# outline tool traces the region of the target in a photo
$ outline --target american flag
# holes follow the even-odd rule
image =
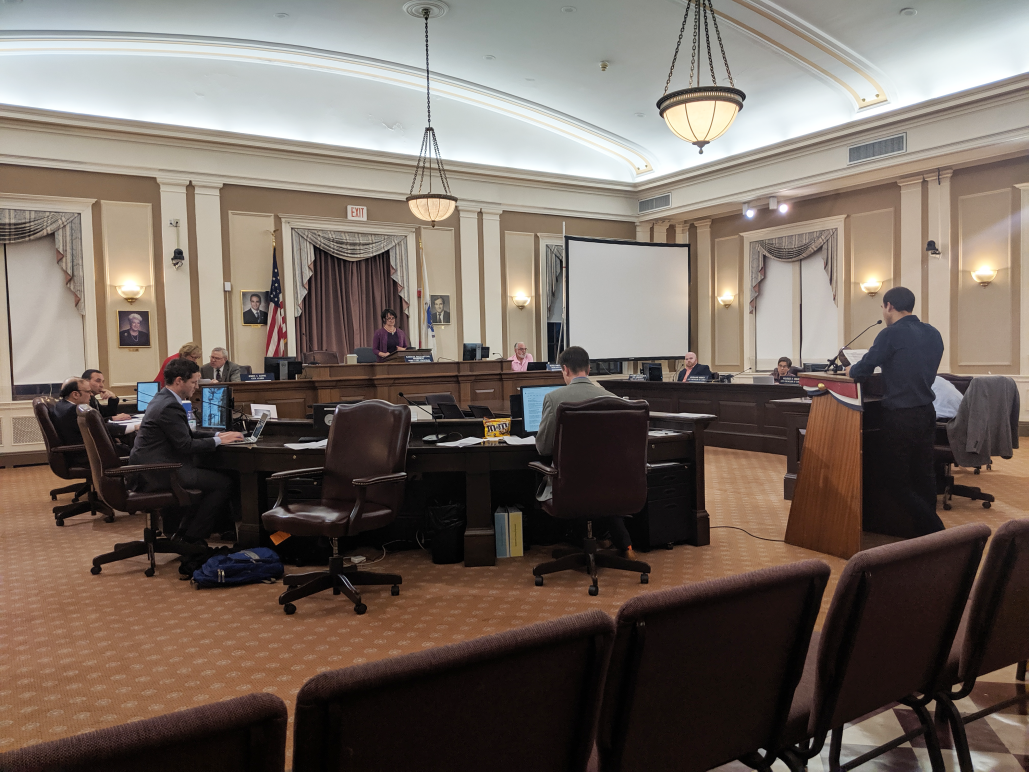
[[[277,265],[276,252],[273,245],[273,266],[272,279],[268,297],[269,305],[269,312],[268,329],[266,345],[266,356],[271,357],[285,356],[287,348],[287,332],[279,271]]]

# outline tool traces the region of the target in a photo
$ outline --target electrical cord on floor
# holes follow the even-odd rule
[[[710,529],[722,528],[738,530],[743,532],[755,539],[772,542],[785,543],[784,539],[773,539],[757,536],[742,528],[734,526],[710,526]]]

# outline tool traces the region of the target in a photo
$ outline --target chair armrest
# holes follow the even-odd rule
[[[543,463],[534,461],[528,464],[529,468],[533,469],[548,476],[554,476],[558,474],[558,470],[554,467]]]
[[[79,444],[77,445],[63,445],[52,448],[52,452],[61,453],[65,453],[84,452],[86,449],[84,444]]]
[[[378,484],[398,482],[405,480],[407,476],[406,472],[399,472],[371,477],[353,479],[351,482],[355,487],[360,488]]]
[[[179,469],[183,465],[180,463],[162,463],[158,464],[146,464],[128,465],[113,469],[105,470],[104,476],[109,477],[119,477],[133,474],[160,471],[167,471]]]
[[[285,471],[273,474],[267,479],[272,480],[285,480],[300,477],[318,476],[323,475],[325,471],[324,467],[316,467]]]

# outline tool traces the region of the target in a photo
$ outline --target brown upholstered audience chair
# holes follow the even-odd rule
[[[339,357],[337,351],[330,351],[324,350],[322,351],[311,351],[307,352],[302,355],[302,363],[307,364],[326,365],[339,364]]]
[[[1029,518],[1005,522],[993,535],[988,552],[966,608],[947,666],[945,685],[958,684],[956,689],[947,689],[938,695],[937,719],[944,716],[949,720],[962,772],[971,772],[973,765],[964,726],[1028,698],[1025,687],[1020,684],[1017,695],[972,714],[962,716],[952,700],[968,697],[979,676],[1017,664],[1016,678],[1024,682],[1026,678],[1026,661],[1029,656]]]
[[[95,575],[100,574],[104,564],[142,555],[148,556],[150,565],[144,572],[149,578],[155,575],[155,553],[167,553],[181,555],[199,554],[205,547],[171,540],[161,534],[161,513],[168,508],[188,506],[190,494],[200,496],[200,492],[182,488],[179,484],[175,472],[181,465],[177,463],[134,465],[123,465],[98,412],[86,404],[76,407],[77,418],[88,456],[94,485],[103,501],[115,509],[133,514],[143,511],[146,515],[143,540],[117,544],[113,551],[94,558],[91,573]],[[167,471],[170,476],[170,489],[166,491],[135,492],[129,489],[128,476]]]
[[[396,518],[404,498],[407,450],[410,434],[411,411],[407,406],[393,405],[381,400],[367,400],[359,403],[337,405],[329,432],[324,467],[283,472],[272,475],[271,480],[280,481],[279,497],[274,508],[262,515],[263,526],[269,531],[301,536],[321,536],[330,539],[333,552],[327,571],[288,575],[282,580],[289,588],[278,598],[286,614],[296,613],[295,600],[326,590],[345,595],[353,602],[355,613],[362,614],[367,610],[356,585],[392,585],[391,595],[399,595],[400,575],[364,571],[347,564],[339,552],[339,539],[389,525]],[[292,478],[322,476],[322,499],[320,503],[289,503],[286,481]]]
[[[787,725],[786,739],[793,747],[781,755],[793,770],[803,768],[804,760],[819,754],[830,731],[830,770],[851,769],[923,733],[933,770],[944,772],[943,760],[934,723],[926,707],[938,689],[990,529],[984,524],[972,524],[860,552],[849,560],[840,577],[821,632],[813,636],[803,676],[796,692]],[[897,701],[913,709],[922,727],[840,766],[843,725]]]
[[[287,708],[279,697],[264,692],[249,695],[26,747],[0,755],[0,769],[10,772],[132,772],[139,770],[152,772],[283,772],[285,761]]]
[[[56,526],[63,526],[66,519],[87,512],[94,516],[100,511],[104,513],[106,522],[113,522],[114,512],[99,500],[93,487],[89,466],[85,458],[85,447],[81,445],[63,445],[50,415],[55,401],[47,397],[37,397],[32,400],[33,411],[43,437],[49,466],[52,472],[63,480],[80,480],[72,485],[50,490],[51,501],[56,501],[58,495],[73,493],[73,503],[52,507]]]
[[[824,561],[810,560],[637,596],[621,607],[616,620],[616,637],[606,683],[597,744],[602,772],[643,769],[700,772],[739,759],[758,769],[769,768],[783,747],[783,733],[830,571]]]
[[[598,595],[597,567],[639,572],[642,584],[649,581],[650,566],[646,563],[621,557],[613,550],[598,550],[592,520],[600,518],[632,516],[642,511],[647,499],[647,445],[650,409],[645,401],[628,401],[613,397],[601,397],[578,403],[558,404],[555,418],[556,426],[552,463],[533,462],[529,466],[547,476],[552,484],[552,498],[541,502],[543,510],[555,518],[586,520],[587,536],[581,549],[557,548],[553,553],[554,560],[534,567],[535,585],[543,586],[543,575],[565,570],[585,568],[592,581],[588,594]]]
[[[593,742],[603,678],[614,628],[610,616],[595,610],[460,643],[320,674],[308,681],[298,693],[294,721],[293,772],[325,772],[329,770],[417,770],[421,772],[582,772],[586,767]]]

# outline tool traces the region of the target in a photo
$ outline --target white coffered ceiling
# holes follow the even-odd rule
[[[662,90],[685,6],[675,0],[508,0],[446,0],[450,11],[431,22],[434,122],[445,159],[622,181],[644,180],[1029,71],[1029,3],[1023,0],[715,0],[733,76],[748,98],[735,126],[701,154],[668,132],[654,105]],[[0,103],[417,155],[425,120],[423,25],[403,11],[403,0],[0,0]],[[683,53],[671,88],[684,87],[689,67],[687,49]]]

